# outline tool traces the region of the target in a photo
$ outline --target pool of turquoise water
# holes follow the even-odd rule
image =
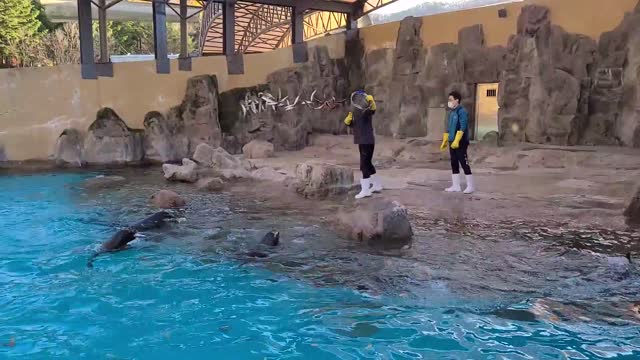
[[[74,186],[90,174],[59,173],[0,177],[0,358],[23,359],[345,359],[539,359],[640,358],[640,329],[634,324],[621,325],[581,322],[519,321],[467,310],[473,297],[462,299],[447,291],[447,281],[421,284],[409,297],[405,290],[389,289],[372,294],[347,285],[313,282],[313,275],[297,276],[265,266],[254,266],[196,241],[181,241],[180,237],[215,239],[222,229],[215,227],[216,219],[244,224],[237,228],[259,233],[242,212],[234,212],[222,196],[211,201],[205,222],[181,224],[184,231],[158,235],[163,241],[135,241],[130,250],[107,255],[97,261],[94,270],[86,267],[87,257],[100,242],[110,236],[119,224],[136,220],[144,214],[145,195],[128,204],[108,193],[95,197]]]

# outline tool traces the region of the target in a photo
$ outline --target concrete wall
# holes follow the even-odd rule
[[[141,128],[144,115],[151,110],[165,111],[181,102],[188,77],[203,74],[217,74],[220,92],[264,83],[268,74],[280,69],[294,66],[291,49],[283,49],[261,54],[245,55],[244,60],[245,75],[227,75],[227,66],[224,57],[193,58],[193,69],[189,72],[178,71],[177,61],[172,62],[171,74],[164,75],[156,74],[154,62],[114,63],[114,77],[95,80],[81,80],[79,66],[0,70],[0,161],[3,153],[10,160],[47,159],[53,152],[56,139],[64,128],[73,127],[85,130],[94,119],[97,110],[102,107],[112,107],[132,128]],[[516,32],[517,17],[524,4],[534,3],[547,6],[551,9],[552,21],[569,31],[585,34],[597,39],[602,32],[611,30],[620,23],[625,13],[633,9],[638,0],[608,0],[604,12],[602,0],[532,0],[524,2],[437,15],[423,18],[421,37],[425,46],[457,41],[459,28],[482,23],[487,46],[506,44],[510,36]],[[377,49],[395,47],[399,23],[392,23],[362,29],[360,34],[366,53]],[[345,56],[345,38],[342,34],[312,40],[308,46],[327,46],[332,59],[341,58]],[[502,19],[497,16],[500,8],[507,8],[508,16]]]
[[[156,74],[155,62],[114,63],[114,78],[102,77],[97,80],[82,80],[79,65],[70,65],[42,68],[0,69],[0,154],[5,153],[8,160],[46,159],[53,153],[56,139],[65,128],[72,127],[85,130],[94,121],[97,110],[103,107],[113,108],[131,128],[142,128],[145,114],[153,110],[164,112],[181,102],[185,92],[187,79],[196,75],[213,74],[217,75],[220,91],[257,85],[265,82],[270,73],[283,68],[294,66],[291,49],[281,49],[266,53],[245,55],[244,60],[245,73],[241,75],[228,75],[226,60],[222,57],[211,57],[193,58],[192,71],[179,71],[177,61],[171,61],[171,74]],[[344,58],[344,35],[337,35],[311,41],[308,47],[326,46],[332,58]]]

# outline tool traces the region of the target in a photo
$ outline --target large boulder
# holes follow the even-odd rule
[[[85,140],[83,144],[82,159],[90,164],[123,164],[139,162],[143,160],[144,153],[143,144],[143,134],[140,130],[130,129],[121,118],[117,115],[115,111],[109,108],[104,108],[98,111],[96,119],[90,126]]]
[[[162,168],[164,173],[165,180],[172,181],[193,183],[198,180],[197,164],[193,161],[186,158],[182,160],[182,165],[164,164]]]
[[[296,191],[307,198],[325,198],[329,196],[343,194],[349,191],[354,185],[354,174],[351,168],[313,161],[309,161],[296,166]]]
[[[625,218],[628,225],[636,227],[640,227],[640,187],[638,187],[635,192],[634,196],[631,199],[624,213]]]
[[[156,111],[152,111],[145,116],[144,123],[144,139],[145,157],[149,160],[162,163],[169,162],[174,162],[189,156],[189,140],[184,133],[184,129],[183,122],[173,117],[167,118],[162,114]]]
[[[244,146],[242,150],[245,158],[250,159],[255,159],[270,158],[274,156],[274,145],[268,142],[259,140],[253,140]]]
[[[336,230],[341,234],[347,238],[365,243],[370,246],[384,249],[400,248],[410,245],[413,237],[413,231],[408,216],[407,208],[395,201],[391,201],[381,198],[371,198],[364,201],[358,202],[356,206],[348,206],[340,210],[334,220],[336,224]]]
[[[210,168],[214,173],[227,179],[248,178],[251,176],[247,170],[244,163],[236,157],[230,154],[220,147],[214,148],[206,144],[199,144],[194,154],[194,159],[197,163],[206,168]]]
[[[56,142],[54,156],[55,162],[59,165],[68,165],[80,167],[82,166],[82,153],[84,141],[83,133],[76,129],[70,128],[64,130],[58,138]]]
[[[168,190],[161,190],[152,196],[150,200],[152,205],[158,208],[168,209],[175,208],[182,208],[186,206],[186,201],[178,194],[172,191]]]

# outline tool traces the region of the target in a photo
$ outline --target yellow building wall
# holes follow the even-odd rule
[[[177,61],[172,61],[170,74],[156,74],[154,62],[114,63],[114,77],[95,80],[81,80],[80,66],[74,65],[40,68],[0,70],[0,145],[10,160],[46,159],[52,155],[57,137],[67,126],[85,130],[94,119],[98,109],[107,106],[113,108],[131,127],[141,128],[145,113],[153,110],[164,111],[182,102],[188,77],[204,74],[216,74],[221,91],[264,83],[268,75],[277,70],[294,66],[291,49],[281,49],[267,53],[246,55],[244,59],[245,75],[228,75],[225,57],[193,58],[192,71],[179,72]],[[483,24],[487,46],[506,45],[509,38],[516,30],[516,22],[522,6],[533,3],[548,6],[551,10],[552,21],[570,32],[582,33],[598,39],[602,32],[612,30],[620,23],[625,13],[633,9],[638,0],[607,0],[605,6],[603,0],[528,0],[528,1],[424,17],[421,36],[426,46],[447,42],[456,42],[459,28],[477,24]],[[366,51],[395,47],[399,24],[395,22],[361,29],[360,35]],[[315,38],[308,43],[309,48],[326,45],[332,58],[343,58],[345,53],[345,34]],[[496,11],[506,7],[509,17],[499,19]]]

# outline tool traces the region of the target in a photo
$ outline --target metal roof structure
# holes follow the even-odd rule
[[[284,47],[292,46],[292,34],[293,12],[295,8],[302,9],[303,35],[303,40],[307,40],[349,27],[348,22],[359,18],[381,7],[398,0],[285,0],[259,1],[246,0],[235,2],[235,29],[234,52],[239,53],[247,53],[262,52]],[[216,2],[208,3],[203,0],[204,14],[202,20],[200,42],[201,55],[218,54],[224,53],[223,32],[223,3]]]
[[[83,77],[94,79],[98,76],[112,76],[107,45],[107,12],[119,3],[133,4],[146,2],[151,5],[153,23],[156,66],[158,73],[170,73],[170,65],[167,51],[167,22],[169,16],[177,16],[180,22],[180,41],[181,47],[179,59],[180,69],[186,71],[191,68],[190,55],[187,50],[187,22],[197,16],[202,18],[200,55],[212,55],[221,54],[227,57],[229,74],[244,73],[242,54],[261,52],[292,46],[294,54],[294,62],[306,61],[306,47],[299,47],[307,40],[341,29],[352,29],[357,27],[357,21],[368,13],[398,0],[76,0],[80,37],[81,60]],[[94,56],[92,21],[96,12],[98,16],[99,58],[97,62]]]

